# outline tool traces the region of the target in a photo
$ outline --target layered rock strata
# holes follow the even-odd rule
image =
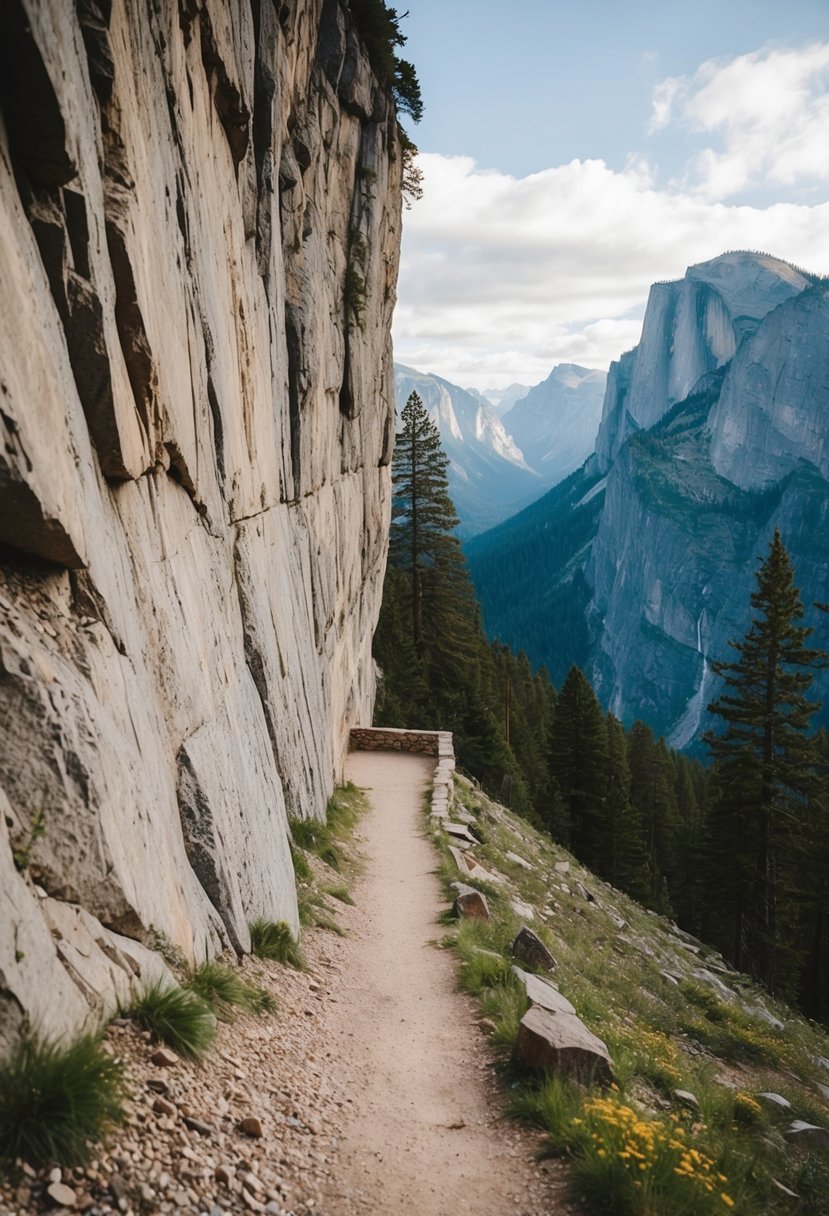
[[[149,975],[156,963],[143,946],[164,943],[194,960],[224,947],[247,949],[253,917],[298,922],[286,817],[322,816],[356,721],[370,721],[374,689],[370,646],[381,594],[389,514],[393,397],[389,333],[399,249],[401,157],[393,105],[378,84],[346,8],[334,0],[275,5],[263,0],[8,1],[0,16],[2,130],[0,155],[0,836],[0,1033],[13,1033],[24,1013],[46,1034],[79,1026]]]

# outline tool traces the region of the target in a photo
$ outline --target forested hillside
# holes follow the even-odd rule
[[[810,649],[793,571],[779,535],[757,577],[761,588],[744,608],[748,652],[754,665],[746,673],[725,654],[716,666],[725,691],[711,712],[724,726],[711,742],[715,767],[675,752],[640,719],[626,729],[612,713],[605,713],[582,670],[575,664],[554,684],[545,668],[534,669],[525,654],[487,640],[467,568],[453,530],[456,518],[446,486],[445,459],[436,429],[414,393],[406,406],[394,456],[394,509],[389,564],[374,652],[384,677],[375,720],[378,724],[452,730],[459,762],[486,790],[546,830],[602,878],[716,944],[731,959],[816,1016],[829,1017],[829,943],[823,911],[829,856],[826,739],[811,733],[811,718],[818,705],[808,698],[814,672],[823,661],[820,652]],[[571,532],[551,534],[542,523],[522,530],[526,548],[504,545],[501,577],[531,579],[534,555],[578,549],[580,521],[587,525],[602,482],[571,478],[555,491],[564,500],[577,486],[583,504],[570,512]],[[784,673],[757,692],[757,683],[768,664]],[[774,738],[767,737],[765,704],[771,701],[776,716]],[[579,604],[562,603],[575,629],[580,621]]]

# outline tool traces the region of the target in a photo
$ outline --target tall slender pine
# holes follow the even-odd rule
[[[813,740],[808,736],[811,716],[819,706],[807,697],[820,652],[805,645],[812,630],[801,624],[803,610],[791,563],[779,532],[775,531],[767,556],[760,566],[751,604],[756,614],[742,642],[731,642],[737,659],[712,664],[726,688],[708,709],[727,724],[723,733],[706,735],[716,764],[715,787],[718,795],[712,808],[711,829],[733,858],[733,880],[723,898],[732,915],[732,956],[737,966],[750,968],[770,989],[790,996],[797,969],[793,932],[797,918],[794,865],[815,785],[816,758]]]

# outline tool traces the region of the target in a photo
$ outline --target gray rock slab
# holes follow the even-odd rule
[[[552,983],[531,972],[527,972],[513,964],[512,971],[524,986],[529,1003],[545,1009],[552,1013],[577,1016],[575,1007],[560,992]]]
[[[507,851],[505,854],[506,859],[523,868],[529,871],[533,868],[530,863],[525,860],[524,858],[512,851]]]
[[[775,1029],[780,1030],[784,1030],[784,1023],[762,1005],[758,1004],[743,1004],[743,1009],[746,1014],[761,1021]]]
[[[784,1134],[792,1141],[813,1143],[822,1147],[829,1148],[829,1130],[820,1126],[812,1124],[802,1120],[794,1120]]]
[[[476,837],[472,835],[468,828],[465,824],[454,821],[447,821],[444,826],[446,831],[452,836],[460,840],[468,842],[470,844],[475,844],[479,843]]]
[[[756,1095],[757,1099],[772,1107],[785,1110],[791,1109],[791,1104],[786,1098],[779,1094],[771,1091],[763,1091]]]
[[[719,977],[704,967],[694,968],[692,972],[694,978],[712,988],[717,995],[726,1003],[736,1000],[736,995],[731,988],[726,985]]]
[[[461,874],[466,877],[470,877],[478,881],[487,882],[500,885],[506,881],[503,875],[486,869],[479,864],[471,854],[467,855],[457,845],[450,845],[449,850]]]

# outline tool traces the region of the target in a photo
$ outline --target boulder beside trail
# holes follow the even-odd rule
[[[525,925],[521,927],[511,945],[510,951],[512,956],[532,967],[536,967],[546,970],[552,970],[557,966],[557,962],[541,938],[531,929]]]
[[[460,882],[456,882],[451,885],[457,894],[453,906],[454,914],[462,918],[489,920],[490,916],[487,900],[484,894],[472,887]]]
[[[555,1013],[538,1005],[534,1005],[523,1015],[513,1049],[513,1059],[531,1067],[578,1079],[589,1079],[604,1085],[612,1085],[614,1078],[612,1062],[606,1045],[588,1030],[576,1015],[565,1013]]]

